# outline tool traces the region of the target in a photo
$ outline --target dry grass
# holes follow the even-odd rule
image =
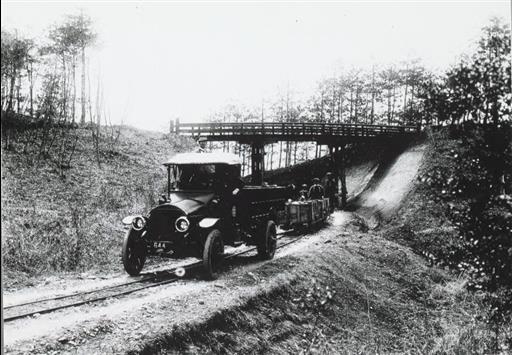
[[[485,348],[483,334],[475,334],[478,328],[472,317],[479,301],[466,293],[460,280],[454,278],[444,271],[426,266],[425,262],[406,248],[385,240],[379,234],[364,234],[354,229],[349,235],[339,236],[327,244],[321,243],[306,255],[278,259],[254,272],[257,280],[293,264],[291,281],[248,301],[241,306],[218,313],[203,323],[177,327],[166,337],[149,342],[141,353],[244,353],[255,354],[266,353],[321,354],[344,353],[468,353]]]
[[[428,138],[428,146],[413,189],[391,221],[390,226],[387,230],[386,237],[409,246],[419,254],[423,255],[433,264],[442,264],[451,259],[457,263],[453,255],[449,255],[461,244],[457,230],[450,220],[445,204],[424,181],[426,174],[435,167],[443,167],[447,169],[454,169],[454,161],[447,158],[452,150],[456,149],[459,143],[455,140],[447,139],[445,132],[439,132],[434,134],[430,134]]]
[[[4,286],[8,287],[27,280],[31,277],[58,271],[100,270],[106,272],[120,269],[120,251],[124,231],[120,221],[125,215],[144,212],[156,202],[160,192],[165,190],[165,173],[160,163],[181,147],[188,150],[193,144],[178,137],[170,139],[166,135],[123,127],[115,149],[102,149],[100,165],[97,161],[90,132],[85,129],[75,129],[74,132],[79,138],[70,167],[61,174],[51,159],[34,159],[35,151],[25,151],[23,143],[15,144],[12,150],[2,150],[2,253],[4,272]]]

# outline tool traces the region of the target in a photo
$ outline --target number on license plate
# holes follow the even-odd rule
[[[165,248],[166,244],[162,242],[154,242],[154,248],[156,249]]]

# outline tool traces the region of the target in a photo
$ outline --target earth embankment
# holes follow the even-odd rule
[[[326,226],[316,231],[311,231],[298,242],[279,250],[274,261],[259,261],[250,255],[238,259],[224,270],[219,279],[211,283],[193,278],[127,296],[8,323],[4,330],[6,350],[12,353],[233,353],[294,353],[441,352],[463,348],[457,341],[470,328],[475,301],[464,292],[464,282],[437,268],[429,266],[425,260],[410,249],[386,239],[386,225],[379,230],[368,230],[368,220],[363,217],[381,213],[392,213],[413,190],[415,176],[426,148],[420,145],[407,148],[404,152],[383,162],[376,158],[352,165],[347,172],[347,184],[353,195],[353,211],[335,213]],[[34,296],[52,286],[51,282],[33,289]],[[30,292],[23,290],[25,300]]]

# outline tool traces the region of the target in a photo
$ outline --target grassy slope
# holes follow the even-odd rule
[[[473,185],[479,185],[468,166],[468,162],[478,158],[469,152],[468,144],[448,130],[443,130],[429,134],[428,140],[430,148],[419,172],[414,192],[409,195],[394,218],[383,233],[386,238],[410,247],[417,253],[425,257],[431,265],[448,268],[462,277],[469,277],[470,273],[466,263],[469,253],[468,241],[463,238],[458,226],[450,214],[456,212],[458,208],[472,202],[478,193],[478,189],[471,191]],[[478,317],[481,321],[481,330],[492,328],[496,331],[488,336],[493,339],[490,352],[498,352],[498,347],[506,354],[506,349],[510,352],[512,341],[512,324],[506,320],[496,317],[500,322],[493,321],[493,315],[499,314],[497,306],[489,304],[489,293],[478,291],[472,296],[488,300],[480,307]],[[496,298],[504,315],[509,310],[510,296],[505,293],[491,296]],[[467,187],[462,184],[457,187],[464,191],[461,195],[454,192],[455,188],[448,188],[452,176],[456,176],[462,180],[467,178]],[[445,176],[436,181],[437,172],[443,172]],[[506,254],[508,246],[498,245]],[[486,223],[506,223],[504,218],[495,222]],[[444,183],[443,187],[433,185],[440,181]],[[477,232],[475,240],[482,236]],[[490,154],[483,149],[481,153]],[[470,288],[473,278],[468,283]]]
[[[458,351],[464,353],[481,352],[486,343],[473,335],[478,330],[472,317],[479,305],[463,288],[463,282],[436,268],[431,268],[408,248],[386,240],[378,233],[362,233],[355,228],[336,235],[327,236],[309,250],[308,255],[301,255],[300,261],[291,256],[276,260],[254,271],[251,279],[264,279],[278,270],[289,270],[292,265],[290,281],[269,292],[250,299],[242,306],[220,312],[202,323],[177,327],[167,336],[150,341],[141,353],[294,353],[416,353]]]
[[[127,214],[140,213],[152,205],[165,185],[165,172],[160,164],[178,148],[190,146],[191,142],[181,141],[170,141],[168,137],[162,134],[122,127],[118,144],[112,152],[104,146],[100,166],[97,164],[90,131],[76,128],[73,133],[78,136],[77,147],[70,168],[64,171],[65,177],[61,177],[50,159],[39,159],[35,153],[23,153],[23,134],[11,150],[2,149],[2,252],[4,272],[4,287],[23,280],[25,276],[42,275],[55,270],[77,270],[100,269],[104,271],[120,270],[120,251],[124,232],[120,220]]]
[[[444,261],[451,258],[447,255],[461,243],[456,226],[451,222],[447,212],[447,201],[443,201],[437,192],[428,185],[426,178],[434,168],[441,170],[458,171],[457,163],[452,157],[455,153],[464,148],[463,143],[459,140],[449,138],[446,132],[431,133],[428,139],[429,147],[426,151],[426,156],[418,174],[418,179],[415,184],[414,191],[407,197],[396,215],[391,221],[385,233],[387,238],[409,246],[416,252],[425,256],[431,264],[437,264],[443,266]]]

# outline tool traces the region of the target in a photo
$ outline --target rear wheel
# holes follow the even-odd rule
[[[208,235],[204,246],[203,253],[203,266],[204,270],[205,278],[211,280],[217,278],[219,269],[222,265],[224,258],[224,244],[222,239],[222,235],[220,231],[214,228]]]
[[[273,220],[269,220],[263,228],[263,233],[257,247],[258,254],[261,258],[265,260],[269,260],[274,257],[277,245],[276,226]]]
[[[125,237],[122,250],[122,259],[125,271],[131,276],[135,276],[139,275],[143,267],[146,260],[146,250],[144,242],[141,237],[142,231],[137,231],[131,228]]]

